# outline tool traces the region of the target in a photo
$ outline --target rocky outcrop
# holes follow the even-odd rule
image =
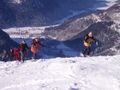
[[[17,47],[18,44],[10,38],[8,34],[7,34],[0,29],[0,52],[2,52],[4,50],[10,50],[12,48]]]

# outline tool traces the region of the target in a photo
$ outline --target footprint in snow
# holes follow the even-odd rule
[[[81,90],[78,88],[78,84],[77,83],[73,83],[75,84],[69,89],[72,90]]]

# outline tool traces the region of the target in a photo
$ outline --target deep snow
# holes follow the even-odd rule
[[[11,62],[5,62],[7,63],[1,62],[0,63],[0,90],[120,90],[120,57],[119,55],[117,56],[111,56],[101,57],[103,56],[95,57],[91,57],[83,58],[85,57],[66,58],[46,59],[41,59],[35,62],[31,61],[27,61],[24,63],[23,64],[15,61]]]

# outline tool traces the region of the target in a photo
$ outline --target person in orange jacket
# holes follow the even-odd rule
[[[35,59],[36,59],[36,56],[39,50],[42,45],[38,39],[33,39],[32,42],[31,46],[32,58]]]

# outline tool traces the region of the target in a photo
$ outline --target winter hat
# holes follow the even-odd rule
[[[23,39],[21,43],[23,43],[24,45],[25,41]]]

